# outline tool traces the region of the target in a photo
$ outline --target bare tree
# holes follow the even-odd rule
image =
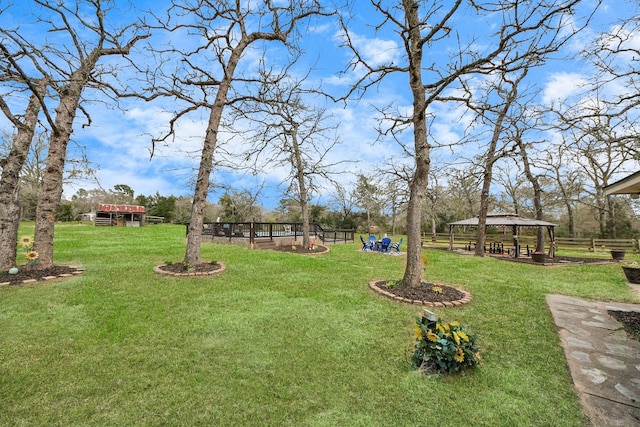
[[[382,211],[382,207],[384,203],[381,185],[379,185],[379,180],[374,173],[369,173],[367,174],[361,173],[357,175],[357,180],[354,191],[355,198],[360,208],[364,209],[366,216],[367,233],[371,232],[373,228],[373,218],[379,218]]]
[[[331,151],[341,142],[335,134],[337,125],[326,125],[328,118],[325,109],[313,106],[305,102],[304,95],[309,94],[309,90],[303,88],[304,79],[296,80],[287,75],[275,76],[263,73],[263,83],[256,98],[247,98],[235,108],[235,115],[250,120],[254,129],[248,137],[253,146],[241,157],[254,159],[254,169],[262,169],[266,165],[289,167],[290,173],[285,179],[288,183],[287,193],[296,195],[301,210],[303,229],[303,247],[310,247],[310,201],[312,194],[316,192],[321,182],[331,183],[340,172],[336,168],[347,160],[330,160]]]
[[[471,166],[463,169],[459,169],[453,168],[446,172],[446,176],[448,183],[448,193],[452,201],[451,205],[452,211],[452,217],[457,220],[467,218],[476,215],[478,211],[480,202],[480,173],[477,169],[477,166]]]
[[[612,122],[613,118],[606,115],[594,115],[590,117],[581,116],[579,121],[570,119],[571,127],[567,130],[571,152],[574,156],[574,162],[581,167],[583,176],[591,182],[592,191],[587,191],[593,198],[597,211],[599,227],[599,236],[615,238],[615,233],[613,208],[611,197],[604,194],[604,187],[613,181],[612,177],[626,166],[632,155],[629,150],[621,149],[619,144],[620,136]]]
[[[260,81],[258,77],[244,74],[239,64],[251,46],[265,46],[271,42],[280,43],[292,49],[298,36],[296,32],[298,24],[311,17],[324,14],[319,1],[291,0],[283,3],[270,1],[250,3],[227,1],[192,0],[188,1],[173,1],[166,17],[159,17],[157,27],[170,32],[180,39],[179,47],[170,47],[159,55],[178,56],[180,63],[171,74],[162,76],[155,74],[152,79],[153,86],[151,97],[169,96],[182,102],[187,106],[177,112],[170,123],[170,131],[159,141],[165,141],[175,135],[175,126],[180,119],[199,109],[208,111],[208,119],[201,152],[194,192],[184,262],[193,265],[200,263],[200,248],[203,218],[216,149],[221,139],[219,135],[225,107],[241,100],[244,96],[235,92],[238,81],[247,84]],[[193,45],[189,46],[186,40],[192,40]]]
[[[23,116],[20,117],[12,112],[4,97],[0,95],[0,108],[17,130],[12,139],[12,144],[8,153],[0,162],[2,173],[0,180],[0,269],[7,270],[16,264],[16,252],[17,238],[20,219],[20,207],[18,195],[20,176],[24,165],[27,160],[29,151],[34,135],[38,117],[42,105],[41,100],[44,95],[46,86],[46,79],[41,79],[33,82],[32,86],[33,90]],[[3,47],[2,52],[8,54],[7,50]],[[10,53],[7,59],[12,59]]]
[[[355,228],[354,220],[355,215],[354,213],[357,206],[357,198],[355,193],[353,190],[349,190],[346,186],[338,182],[334,182],[334,189],[330,195],[329,207],[338,215],[337,228]]]
[[[499,207],[502,210],[508,213],[523,214],[523,206],[527,203],[523,198],[523,194],[522,187],[526,184],[526,180],[520,175],[515,175],[511,173],[512,169],[512,164],[504,164],[496,165],[496,173],[494,177],[495,182],[501,186],[503,190],[498,201]]]
[[[391,231],[392,235],[396,235],[396,229],[398,218],[405,210],[409,195],[407,191],[407,182],[403,167],[391,164],[389,168],[379,170],[379,175],[382,180],[383,188],[384,206],[386,211],[390,212],[391,216]]]
[[[569,237],[576,237],[575,216],[575,207],[578,199],[583,187],[581,180],[582,175],[579,170],[571,166],[572,163],[568,154],[569,148],[562,143],[559,143],[547,148],[539,164],[539,166],[547,170],[547,175],[553,179],[560,203],[564,206],[568,220],[568,231]]]
[[[519,1],[495,2],[471,2],[465,7],[463,0],[421,2],[414,0],[403,0],[399,5],[389,5],[375,0],[371,3],[381,17],[381,22],[374,27],[378,30],[389,27],[400,37],[403,54],[381,64],[371,62],[354,41],[346,19],[343,22],[344,43],[354,54],[348,69],[364,70],[362,74],[346,96],[360,95],[396,72],[405,74],[408,78],[413,108],[410,116],[398,116],[390,111],[385,119],[390,122],[387,132],[396,135],[410,126],[413,136],[413,145],[404,149],[413,155],[415,166],[410,183],[407,226],[408,242],[407,262],[401,286],[419,286],[422,281],[422,269],[420,239],[421,233],[421,211],[428,185],[431,146],[428,139],[427,124],[429,107],[439,101],[458,100],[458,96],[446,94],[446,90],[465,85],[465,80],[472,75],[493,73],[497,68],[510,72],[520,68],[533,57],[543,57],[559,48],[566,39],[562,34],[567,24],[566,19],[580,0],[558,1],[538,1],[523,3]],[[462,15],[470,10],[492,19],[497,19],[500,25],[494,34],[486,34],[486,28],[478,28],[478,33],[465,38],[460,34],[471,29]],[[430,53],[448,51],[443,44],[452,40],[472,40],[465,45],[459,45],[454,54],[444,63],[425,58]],[[482,36],[484,50],[480,50],[476,40]]]
[[[218,204],[223,210],[222,217],[224,221],[233,222],[238,222],[257,221],[261,220],[262,215],[261,208],[257,202],[263,187],[253,190],[247,189],[240,190],[227,188],[225,194],[219,199]]]
[[[528,71],[526,64],[520,72],[510,76],[505,73],[505,68],[500,69],[497,73],[497,81],[489,83],[485,99],[476,104],[472,100],[466,104],[477,112],[479,121],[490,128],[490,137],[485,149],[478,157],[482,174],[482,185],[480,197],[480,211],[478,215],[478,223],[475,252],[475,256],[483,256],[486,237],[486,224],[489,207],[490,190],[493,179],[494,166],[498,160],[508,155],[512,142],[507,134],[508,129],[518,121],[517,103],[519,96],[519,86],[526,76]],[[494,105],[489,100],[493,95],[498,101],[493,101]]]
[[[543,187],[542,189],[541,178],[544,174],[538,174],[534,169],[530,151],[532,143],[526,143],[523,138],[524,130],[516,124],[513,129],[514,133],[513,138],[518,150],[519,159],[522,160],[522,167],[526,177],[533,189],[533,195],[534,216],[536,220],[544,220],[544,215],[542,201]],[[544,253],[545,243],[544,227],[538,227],[536,245],[535,251]],[[553,248],[551,248],[551,253],[553,256]]]
[[[140,33],[136,23],[117,27],[112,25],[107,18],[115,3],[98,0],[88,0],[65,3],[52,0],[32,0],[27,6],[32,8],[36,21],[41,31],[55,34],[54,40],[46,40],[40,44],[21,32],[21,27],[0,29],[2,35],[21,52],[21,59],[39,74],[38,80],[47,79],[58,103],[55,109],[55,118],[48,117],[48,123],[51,127],[46,167],[39,196],[36,218],[34,250],[39,253],[39,262],[35,267],[45,269],[53,266],[53,241],[55,220],[63,189],[63,177],[68,144],[73,130],[73,124],[78,111],[82,111],[90,124],[90,117],[82,105],[82,93],[88,87],[101,87],[101,78],[115,72],[115,65],[98,67],[99,61],[106,56],[127,55],[135,44],[149,35]],[[34,80],[26,79],[24,83],[32,87]],[[31,38],[38,39],[37,35],[31,34]]]
[[[594,43],[585,47],[583,54],[588,61],[596,67],[597,73],[591,83],[591,89],[598,101],[584,116],[594,115],[607,116],[603,121],[616,124],[617,131],[615,140],[609,142],[617,144],[620,151],[627,151],[633,159],[640,162],[640,140],[637,122],[639,117],[638,112],[640,105],[640,69],[638,59],[640,55],[640,49],[637,44],[637,39],[640,32],[640,4],[636,1],[636,6],[622,11],[618,25],[613,25],[610,31],[604,33],[596,39]]]
[[[582,174],[592,182],[594,190],[592,194],[597,212],[600,236],[616,237],[616,217],[611,196],[604,196],[603,188],[619,174],[626,173],[637,168],[640,163],[640,142],[638,125],[640,101],[640,69],[638,65],[638,54],[637,39],[640,32],[640,18],[637,1],[636,6],[621,11],[619,22],[597,38],[594,43],[584,47],[583,55],[589,65],[594,65],[596,72],[585,86],[586,92],[580,93],[579,99],[568,101],[561,111],[555,111],[559,114],[558,126],[571,141],[570,145],[582,169]]]

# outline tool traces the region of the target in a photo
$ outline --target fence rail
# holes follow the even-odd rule
[[[600,251],[607,251],[615,249],[623,249],[635,252],[640,252],[640,239],[608,239],[586,238],[573,238],[555,237],[556,248],[575,249],[581,249],[595,252]],[[488,234],[486,237],[486,243],[501,242],[509,246],[513,241],[513,236],[510,232],[503,234]],[[449,243],[449,233],[436,233],[434,241],[433,234],[423,234],[423,242],[432,244]],[[463,246],[475,243],[477,235],[474,233],[455,233],[455,244]],[[536,236],[531,236],[519,235],[519,244],[535,247],[536,240]],[[548,237],[546,242],[548,245]]]

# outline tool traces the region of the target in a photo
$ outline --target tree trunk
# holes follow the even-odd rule
[[[489,146],[485,155],[485,163],[483,177],[483,183],[481,193],[480,206],[480,210],[478,218],[478,226],[474,256],[484,256],[484,249],[486,238],[486,224],[489,206],[490,189],[493,178],[493,167],[497,159],[496,154],[497,145],[503,130],[503,124],[509,108],[511,104],[511,98],[509,98],[500,112],[497,119]]]
[[[432,242],[436,242],[437,240],[437,229],[436,220],[435,216],[432,216],[431,219],[431,224],[432,234],[431,239],[432,237]]]
[[[49,144],[46,165],[43,175],[43,180],[36,210],[36,218],[34,242],[34,250],[39,254],[39,260],[35,268],[42,269],[53,267],[53,245],[56,214],[61,198],[63,190],[63,176],[68,144],[73,128],[73,124],[83,88],[86,83],[87,73],[85,79],[71,79],[71,84],[62,92],[60,103],[56,109],[55,127],[49,140]]]
[[[535,216],[536,220],[543,221],[542,195],[542,191],[539,184],[537,179],[535,179],[534,190],[534,202]],[[537,235],[536,252],[545,252],[545,229],[542,227],[537,227]]]
[[[560,189],[563,201],[567,211],[568,223],[568,227],[569,237],[575,237],[575,221],[573,208],[569,197],[566,189],[562,182],[563,182],[563,178],[560,172],[556,167],[555,174],[555,178],[556,182]]]
[[[609,218],[608,225],[608,238],[612,239],[616,239],[617,237],[616,225],[615,204],[613,201],[611,196],[605,196],[608,209],[607,208]]]
[[[303,229],[303,247],[308,248],[310,244],[310,218],[306,183],[305,182],[304,165],[300,148],[297,137],[298,133],[298,126],[294,124],[291,134],[297,182],[299,190]]]
[[[476,256],[483,256],[486,237],[486,217],[487,219],[491,184],[493,179],[493,168],[498,158],[496,154],[498,143],[503,133],[511,105],[516,101],[518,93],[518,84],[527,74],[526,69],[525,72],[513,82],[505,78],[503,73],[503,80],[506,85],[510,85],[509,91],[499,86],[496,88],[498,93],[504,95],[504,103],[498,111],[490,143],[485,156],[485,163],[483,181],[483,185],[481,193],[480,208],[475,253]]]
[[[247,43],[240,43],[231,53],[224,77],[219,85],[214,104],[211,108],[208,124],[205,135],[194,193],[190,222],[188,228],[187,242],[184,263],[192,266],[201,263],[201,241],[204,213],[210,182],[210,175],[212,171],[214,154],[217,144],[217,138],[223,112],[227,99],[227,94],[230,89],[235,69]]]
[[[516,142],[518,145],[523,162],[523,167],[525,175],[532,186],[534,191],[534,196],[533,200],[536,220],[543,220],[542,193],[542,189],[540,185],[538,177],[534,175],[531,169],[531,166],[526,148],[519,136]],[[535,252],[545,252],[545,231],[543,227],[537,227],[537,238]]]
[[[597,213],[599,226],[599,238],[606,238],[608,234],[607,231],[607,217],[606,213],[607,211],[607,207],[605,198],[604,193],[602,189],[604,185],[596,187],[596,199],[598,211]]]
[[[422,207],[426,194],[430,164],[430,150],[427,142],[426,105],[424,86],[422,82],[422,65],[423,47],[421,43],[420,24],[420,19],[418,15],[418,4],[413,0],[402,0],[406,20],[406,24],[409,29],[408,40],[409,81],[413,97],[413,111],[414,143],[416,167],[414,175],[411,180],[409,186],[410,193],[407,212],[407,260],[404,274],[401,285],[419,287],[423,279],[421,242],[421,219]]]
[[[573,209],[571,205],[567,203],[566,208],[567,206],[567,212],[568,218],[569,224],[568,222],[569,235],[571,238],[575,237],[575,222]]]
[[[20,219],[20,210],[18,192],[20,173],[28,156],[29,150],[34,134],[41,105],[38,97],[44,92],[46,85],[45,80],[40,80],[35,89],[41,93],[31,95],[25,114],[24,121],[16,123],[18,132],[14,139],[10,152],[4,161],[0,183],[0,270],[6,270],[16,265],[16,249]]]
[[[481,194],[480,205],[480,209],[478,219],[478,224],[476,240],[476,245],[474,255],[480,257],[484,256],[484,249],[486,238],[486,223],[488,212],[489,197],[492,178],[492,169],[494,162],[495,144],[492,140],[492,147],[487,155],[490,157],[486,163]]]

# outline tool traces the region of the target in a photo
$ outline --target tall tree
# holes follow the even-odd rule
[[[22,117],[14,114],[2,95],[0,98],[0,109],[15,127],[17,131],[13,136],[10,150],[0,162],[2,169],[2,174],[0,178],[0,269],[7,270],[16,264],[16,248],[18,231],[20,219],[20,206],[18,197],[20,176],[24,165],[27,160],[41,108],[47,82],[46,78],[34,81],[31,85],[33,91],[30,96],[28,104]],[[2,49],[2,53],[8,53],[7,49]],[[19,79],[24,81],[21,74]],[[10,54],[8,60],[12,59]]]
[[[82,107],[82,93],[88,86],[106,88],[100,83],[105,76],[116,72],[116,65],[97,67],[100,60],[108,56],[125,56],[136,43],[148,35],[139,33],[139,27],[134,23],[120,25],[109,22],[108,18],[117,6],[114,1],[94,0],[77,0],[73,2],[61,2],[53,0],[33,0],[21,3],[20,7],[32,10],[37,30],[31,29],[29,36],[22,33],[22,27],[18,24],[13,28],[3,27],[0,31],[21,53],[21,60],[39,73],[38,80],[47,79],[56,99],[55,118],[48,124],[51,126],[47,160],[37,206],[34,249],[39,253],[39,262],[35,268],[48,268],[53,266],[53,241],[55,220],[63,189],[63,176],[68,145],[73,131],[73,123],[79,110],[90,120],[86,110]],[[38,31],[54,34],[52,39],[42,40]],[[27,80],[27,84],[33,87],[33,81]]]
[[[324,108],[313,106],[304,99],[305,93],[311,98],[309,91],[303,87],[304,80],[295,80],[291,75],[273,76],[268,73],[263,73],[263,82],[257,97],[248,98],[235,109],[236,114],[251,121],[254,129],[248,137],[253,146],[241,157],[254,159],[254,169],[262,169],[266,164],[289,169],[288,176],[284,179],[288,184],[287,194],[295,194],[301,210],[303,233],[303,247],[310,246],[310,201],[312,195],[322,183],[330,183],[341,173],[336,167],[347,161],[342,160],[332,161],[330,157],[331,152],[340,141],[335,134],[336,126],[326,124],[328,117]]]
[[[330,200],[329,205],[337,218],[334,222],[335,227],[340,228],[355,228],[355,216],[354,212],[357,205],[357,201],[355,191],[347,189],[342,183],[334,182],[334,188],[330,195]]]
[[[490,137],[485,150],[478,156],[481,164],[482,176],[482,183],[475,252],[475,256],[483,256],[486,237],[486,224],[489,207],[491,185],[493,181],[494,166],[498,160],[507,155],[512,142],[506,133],[507,129],[518,121],[516,103],[519,96],[519,86],[526,76],[528,71],[526,64],[522,71],[512,76],[507,75],[505,67],[498,70],[496,81],[490,83],[488,88],[487,99],[477,105],[472,102],[467,103],[478,113],[480,120],[490,128]],[[497,101],[489,101],[492,95],[496,97]]]
[[[279,42],[293,49],[297,36],[296,31],[299,23],[313,16],[323,14],[320,2],[315,0],[290,0],[284,3],[267,1],[263,2],[212,1],[202,0],[180,1],[173,1],[166,18],[159,19],[159,27],[187,40],[193,40],[192,48],[172,48],[164,53],[173,56],[178,55],[180,62],[179,71],[166,76],[167,85],[163,88],[153,88],[156,93],[177,98],[188,106],[176,113],[170,124],[170,132],[163,139],[169,138],[174,132],[174,126],[179,119],[198,109],[205,109],[209,114],[202,147],[193,198],[184,262],[193,265],[200,263],[200,248],[204,211],[208,193],[216,148],[220,140],[220,132],[225,106],[238,101],[242,96],[231,96],[238,81],[245,83],[259,79],[242,73],[238,65],[252,45],[266,46],[269,42]],[[183,47],[189,43],[179,43]],[[158,81],[159,77],[155,77],[154,82]]]
[[[366,174],[357,174],[357,180],[354,192],[355,197],[359,207],[365,210],[366,217],[367,233],[372,232],[373,222],[374,218],[379,219],[382,211],[383,201],[383,193],[375,174],[370,173]]]
[[[446,91],[464,86],[469,76],[492,73],[497,69],[512,71],[522,68],[524,61],[534,57],[542,57],[558,49],[566,39],[566,25],[573,8],[579,4],[581,0],[534,1],[524,4],[520,1],[490,2],[437,1],[403,0],[400,4],[373,1],[372,5],[381,17],[380,23],[373,27],[380,32],[389,27],[400,39],[399,44],[404,50],[402,56],[394,55],[389,61],[374,62],[360,48],[349,29],[348,19],[343,20],[344,43],[354,54],[348,69],[363,71],[346,97],[360,95],[393,74],[400,73],[407,76],[411,93],[412,110],[410,114],[402,116],[387,110],[388,132],[397,135],[410,126],[413,144],[404,146],[405,150],[413,156],[414,168],[409,186],[410,190],[407,226],[408,241],[406,266],[401,286],[419,286],[423,276],[420,244],[421,228],[421,211],[428,183],[430,164],[430,145],[427,130],[428,111],[435,103],[452,99]],[[488,34],[486,25],[470,25],[471,11],[497,24],[497,31]],[[453,40],[458,44],[458,49],[445,61],[436,61],[436,56],[450,50],[446,43]],[[483,44],[476,43],[481,37]]]
[[[576,230],[575,207],[583,187],[581,180],[582,175],[577,168],[571,167],[570,154],[567,153],[569,149],[562,140],[561,142],[550,147],[545,151],[544,156],[540,161],[539,166],[547,170],[547,175],[553,179],[560,203],[564,206],[566,212],[568,232],[569,237],[576,237]]]

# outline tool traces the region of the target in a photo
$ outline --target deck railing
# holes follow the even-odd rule
[[[203,224],[202,234],[206,236],[212,236],[213,239],[227,239],[231,241],[234,239],[247,239],[252,246],[256,241],[272,241],[277,238],[295,238],[303,236],[303,223],[297,223],[235,222],[209,222]],[[355,236],[355,230],[351,229],[326,229],[317,223],[310,223],[310,236],[319,238],[324,243],[353,243]]]

